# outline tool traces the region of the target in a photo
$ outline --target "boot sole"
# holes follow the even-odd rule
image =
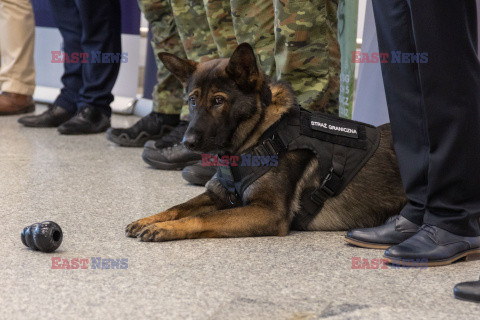
[[[116,136],[111,134],[111,132],[107,131],[107,136],[106,134],[107,140],[108,140],[120,146],[125,147],[143,147],[148,140],[157,140],[163,137],[163,135],[158,135],[145,137],[142,133],[135,139],[131,139],[123,138],[120,136]]]
[[[56,128],[60,126],[62,124],[70,120],[70,118],[58,124],[44,124],[38,123],[38,124],[19,121],[23,118],[18,119],[18,123],[22,124],[23,126],[31,128]]]
[[[472,302],[475,303],[480,304],[480,299],[478,300],[473,300],[457,296],[454,293],[454,298],[458,300],[471,302],[472,304]]]
[[[24,123],[19,121],[19,123],[23,125],[24,127],[35,128],[55,128],[59,126],[60,126],[60,124],[58,125],[40,125],[30,124]]]
[[[198,163],[198,159],[186,162],[174,163],[162,162],[153,160],[148,158],[143,154],[142,155],[142,159],[148,164],[153,167],[157,169],[164,170],[181,170],[187,166],[189,166]]]
[[[348,243],[359,247],[371,249],[380,249],[385,250],[389,248],[395,244],[382,244],[365,242],[350,238],[346,237],[345,236],[345,241]]]
[[[445,266],[450,264],[461,259],[465,258],[466,261],[471,261],[480,260],[480,249],[474,249],[476,250],[471,250],[460,253],[450,258],[442,260],[431,261],[425,262],[426,263],[421,262],[422,266],[433,267],[441,266]],[[402,260],[395,259],[390,257],[384,256],[388,263],[397,265],[410,267],[414,266],[418,266],[420,264],[417,262],[413,262]]]
[[[208,178],[206,177],[208,176],[203,176],[189,172],[183,171],[182,174],[183,179],[190,183],[191,184],[198,186],[205,186],[208,181],[210,181],[214,174]]]
[[[5,116],[12,115],[16,115],[21,114],[30,113],[35,111],[35,105],[30,105],[20,110],[12,112],[0,112],[0,115]]]
[[[109,125],[108,127],[102,128],[92,131],[86,132],[76,131],[60,130],[61,126],[57,129],[60,134],[63,135],[83,135],[96,134],[103,133],[111,127]]]

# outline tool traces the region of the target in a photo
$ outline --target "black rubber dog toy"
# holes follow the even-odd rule
[[[38,250],[44,252],[52,252],[56,250],[61,244],[63,239],[63,233],[59,225],[52,221],[45,221],[40,223],[36,223],[26,227],[22,230],[21,237],[22,243],[26,246],[34,250]]]

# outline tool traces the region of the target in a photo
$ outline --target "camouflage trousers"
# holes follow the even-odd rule
[[[154,52],[157,68],[157,83],[154,88],[152,95],[153,99],[153,111],[171,114],[180,114],[183,102],[183,88],[179,82],[162,64],[157,55],[160,52],[169,52],[181,57],[186,57],[185,51],[178,34],[176,25],[169,0],[138,0],[139,7],[144,14],[150,25],[152,36],[151,44]]]
[[[331,113],[338,113],[338,103],[340,60],[340,52],[337,39],[337,12],[338,0],[289,1],[281,0],[139,0],[140,7],[151,25],[153,37],[152,43],[155,53],[165,51],[197,61],[203,61],[219,57],[229,57],[239,42],[248,42],[255,48],[262,68],[268,75],[291,83],[301,105],[311,110],[321,110]],[[181,119],[188,119],[188,109],[183,102],[183,89],[177,80],[172,77],[158,59],[158,82],[154,91],[154,112],[181,114]]]
[[[340,52],[337,33],[337,18],[338,0],[230,0],[235,33],[238,43],[247,42],[254,47],[259,58],[259,62],[265,72],[273,78],[289,82],[292,86],[299,102],[304,108],[338,114],[338,100],[340,84],[339,80],[340,68]]]
[[[167,52],[196,61],[201,61],[230,56],[237,44],[233,29],[232,19],[230,11],[229,3],[222,0],[139,0],[139,6],[150,24],[152,35],[151,43],[156,58],[157,68],[157,83],[153,92],[153,111],[170,114],[180,114],[181,119],[188,120],[188,106],[183,102],[184,90],[179,81],[172,76],[157,57],[158,52]]]

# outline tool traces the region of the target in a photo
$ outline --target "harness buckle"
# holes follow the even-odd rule
[[[325,191],[330,197],[332,197],[336,195],[344,180],[342,176],[337,175],[332,167],[323,181],[321,185],[321,189]]]
[[[239,196],[236,192],[234,193],[229,193],[228,197],[229,201],[232,206],[236,206],[239,202],[240,198],[239,200]]]
[[[272,139],[268,139],[263,141],[262,144],[265,149],[270,156],[274,155],[278,155],[278,153],[273,143]]]
[[[311,196],[312,201],[318,204],[324,203],[327,199],[335,196],[338,188],[343,180],[343,178],[338,176],[334,171],[333,166],[328,172],[321,184],[319,188],[314,191]]]
[[[330,180],[331,180],[334,173],[333,168],[334,167],[332,167],[327,174],[322,182],[320,186],[320,189],[326,192],[328,196],[333,196],[335,193],[335,191],[330,189],[328,185],[327,185]]]

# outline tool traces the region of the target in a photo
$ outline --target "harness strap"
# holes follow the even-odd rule
[[[302,205],[305,212],[307,213],[302,221],[306,226],[310,222],[323,207],[326,200],[337,195],[344,181],[343,174],[347,157],[347,148],[340,145],[333,145],[333,154],[331,167],[326,176],[322,180],[320,186],[311,193],[310,196],[306,195],[302,200]]]
[[[234,194],[235,202],[232,198],[230,203],[234,204],[240,201],[241,196],[249,185],[271,169],[268,165],[252,166],[241,166],[222,166],[217,169],[217,177],[221,183],[225,186],[230,193]],[[275,129],[270,136],[266,138],[258,145],[241,156],[246,156],[253,157],[257,156],[266,157],[278,156],[287,150],[288,143],[284,142],[277,133]]]

